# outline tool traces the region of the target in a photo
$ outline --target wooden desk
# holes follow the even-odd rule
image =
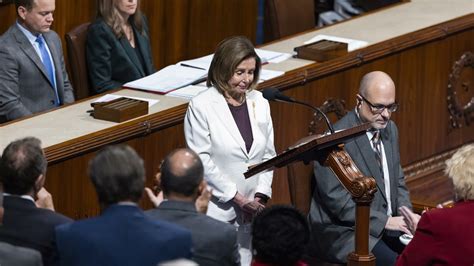
[[[409,176],[408,185],[413,179],[423,183],[429,176],[421,175],[432,167],[431,159],[474,140],[474,127],[451,128],[447,103],[449,74],[455,61],[468,51],[474,51],[474,18],[471,0],[446,1],[442,0],[413,0],[413,1],[316,31],[308,32],[267,45],[262,48],[291,53],[293,47],[298,46],[318,33],[368,41],[370,46],[350,53],[346,56],[323,63],[318,63],[293,58],[278,64],[269,64],[264,68],[287,71],[285,75],[263,83],[260,88],[274,86],[285,89],[285,94],[320,106],[327,98],[338,98],[346,101],[348,110],[353,108],[360,78],[366,73],[373,70],[383,70],[393,77],[397,88],[397,99],[401,104],[400,110],[392,116],[399,126],[402,166],[418,165],[417,175]],[[122,124],[118,124],[90,119],[85,112],[89,107],[89,100],[48,113],[0,127],[0,151],[12,140],[23,136],[32,135],[42,138],[49,162],[46,187],[53,194],[57,210],[75,219],[98,214],[98,208],[95,193],[86,174],[87,162],[99,148],[109,144],[124,143],[131,145],[145,159],[148,185],[152,185],[152,177],[158,169],[158,164],[171,149],[185,146],[182,120],[187,106],[185,101],[164,96],[128,91],[122,92],[160,99],[160,103],[151,110],[151,114]],[[299,106],[272,102],[271,106],[277,151],[281,151],[308,133],[308,124],[312,115],[310,111]],[[285,168],[275,172],[273,203],[290,203],[290,198]],[[301,178],[297,188],[300,201],[306,205],[309,197],[309,179]],[[472,69],[468,68],[461,78],[473,81]],[[299,167],[301,173],[308,177],[311,170],[307,167]],[[151,207],[149,203],[142,202],[145,208]],[[472,96],[472,91],[462,93]]]

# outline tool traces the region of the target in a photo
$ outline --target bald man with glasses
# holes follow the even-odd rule
[[[402,217],[398,212],[398,208],[402,206],[412,208],[404,179],[404,175],[400,163],[398,136],[398,130],[394,122],[390,120],[391,114],[398,109],[394,82],[386,73],[378,71],[367,73],[361,80],[359,92],[356,96],[357,103],[355,108],[333,126],[338,130],[348,128],[367,122],[371,124],[371,129],[364,135],[360,136],[345,143],[345,149],[352,158],[359,169],[364,175],[375,177],[378,189],[371,205],[369,233],[369,248],[376,257],[376,265],[393,265],[398,254],[404,249],[398,239],[399,235],[410,232]],[[315,162],[315,186],[313,192],[309,219],[312,230],[311,255],[328,262],[337,263],[346,263],[348,254],[354,250],[355,246],[354,238],[355,232],[355,204],[351,196],[341,184],[330,169]]]

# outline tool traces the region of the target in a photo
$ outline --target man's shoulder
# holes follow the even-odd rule
[[[194,216],[189,218],[187,223],[187,227],[192,231],[198,231],[199,234],[205,234],[207,239],[212,239],[215,241],[220,241],[224,243],[228,240],[232,239],[236,239],[237,233],[235,226],[215,219],[204,214],[198,213]]]
[[[356,114],[354,111],[350,111],[339,120],[334,124],[334,128],[337,130],[345,129],[346,128],[357,125],[357,119],[358,119]]]
[[[19,33],[21,33],[18,28],[14,25],[12,25],[9,29],[0,36],[0,42],[2,45],[2,50],[5,49],[10,49],[14,47],[10,46],[7,46],[5,45],[13,42],[16,42],[16,38],[15,35]],[[17,48],[16,46],[15,48]]]

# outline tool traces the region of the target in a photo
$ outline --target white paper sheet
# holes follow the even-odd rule
[[[166,96],[177,97],[187,99],[191,99],[195,96],[199,94],[199,93],[208,89],[208,87],[204,86],[190,85],[173,91],[167,94],[166,95]]]
[[[191,67],[187,67],[177,64],[168,66],[153,74],[143,78],[124,84],[124,87],[132,88],[150,91],[164,94],[176,89],[189,85],[205,78],[207,74],[206,70]]]

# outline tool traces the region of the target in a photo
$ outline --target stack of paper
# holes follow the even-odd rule
[[[273,78],[283,75],[286,72],[281,71],[277,71],[271,70],[262,69],[260,73],[259,82],[257,83],[260,83]]]
[[[266,50],[260,49],[255,49],[256,53],[261,59],[263,64],[268,63],[278,63],[287,59],[291,57],[292,55],[288,53],[283,53]],[[214,55],[212,54],[194,59],[182,61],[178,63],[179,65],[201,69],[208,71]]]
[[[261,49],[255,49],[255,50],[257,54],[261,59],[263,64],[268,63],[278,63],[283,61],[291,57],[292,57],[292,55],[288,53],[283,53],[277,52]]]
[[[168,66],[153,74],[137,80],[124,84],[124,88],[125,87],[155,92],[159,93],[164,94],[176,89],[192,84],[201,82],[205,79],[207,75],[207,71],[202,69],[187,67],[177,64]]]
[[[183,66],[192,67],[205,70],[208,71],[213,57],[213,54],[194,59],[178,62],[180,63],[177,63]]]
[[[191,99],[199,93],[208,89],[208,87],[204,86],[190,85],[173,91],[165,95],[168,96],[177,97],[186,99],[190,100]]]

